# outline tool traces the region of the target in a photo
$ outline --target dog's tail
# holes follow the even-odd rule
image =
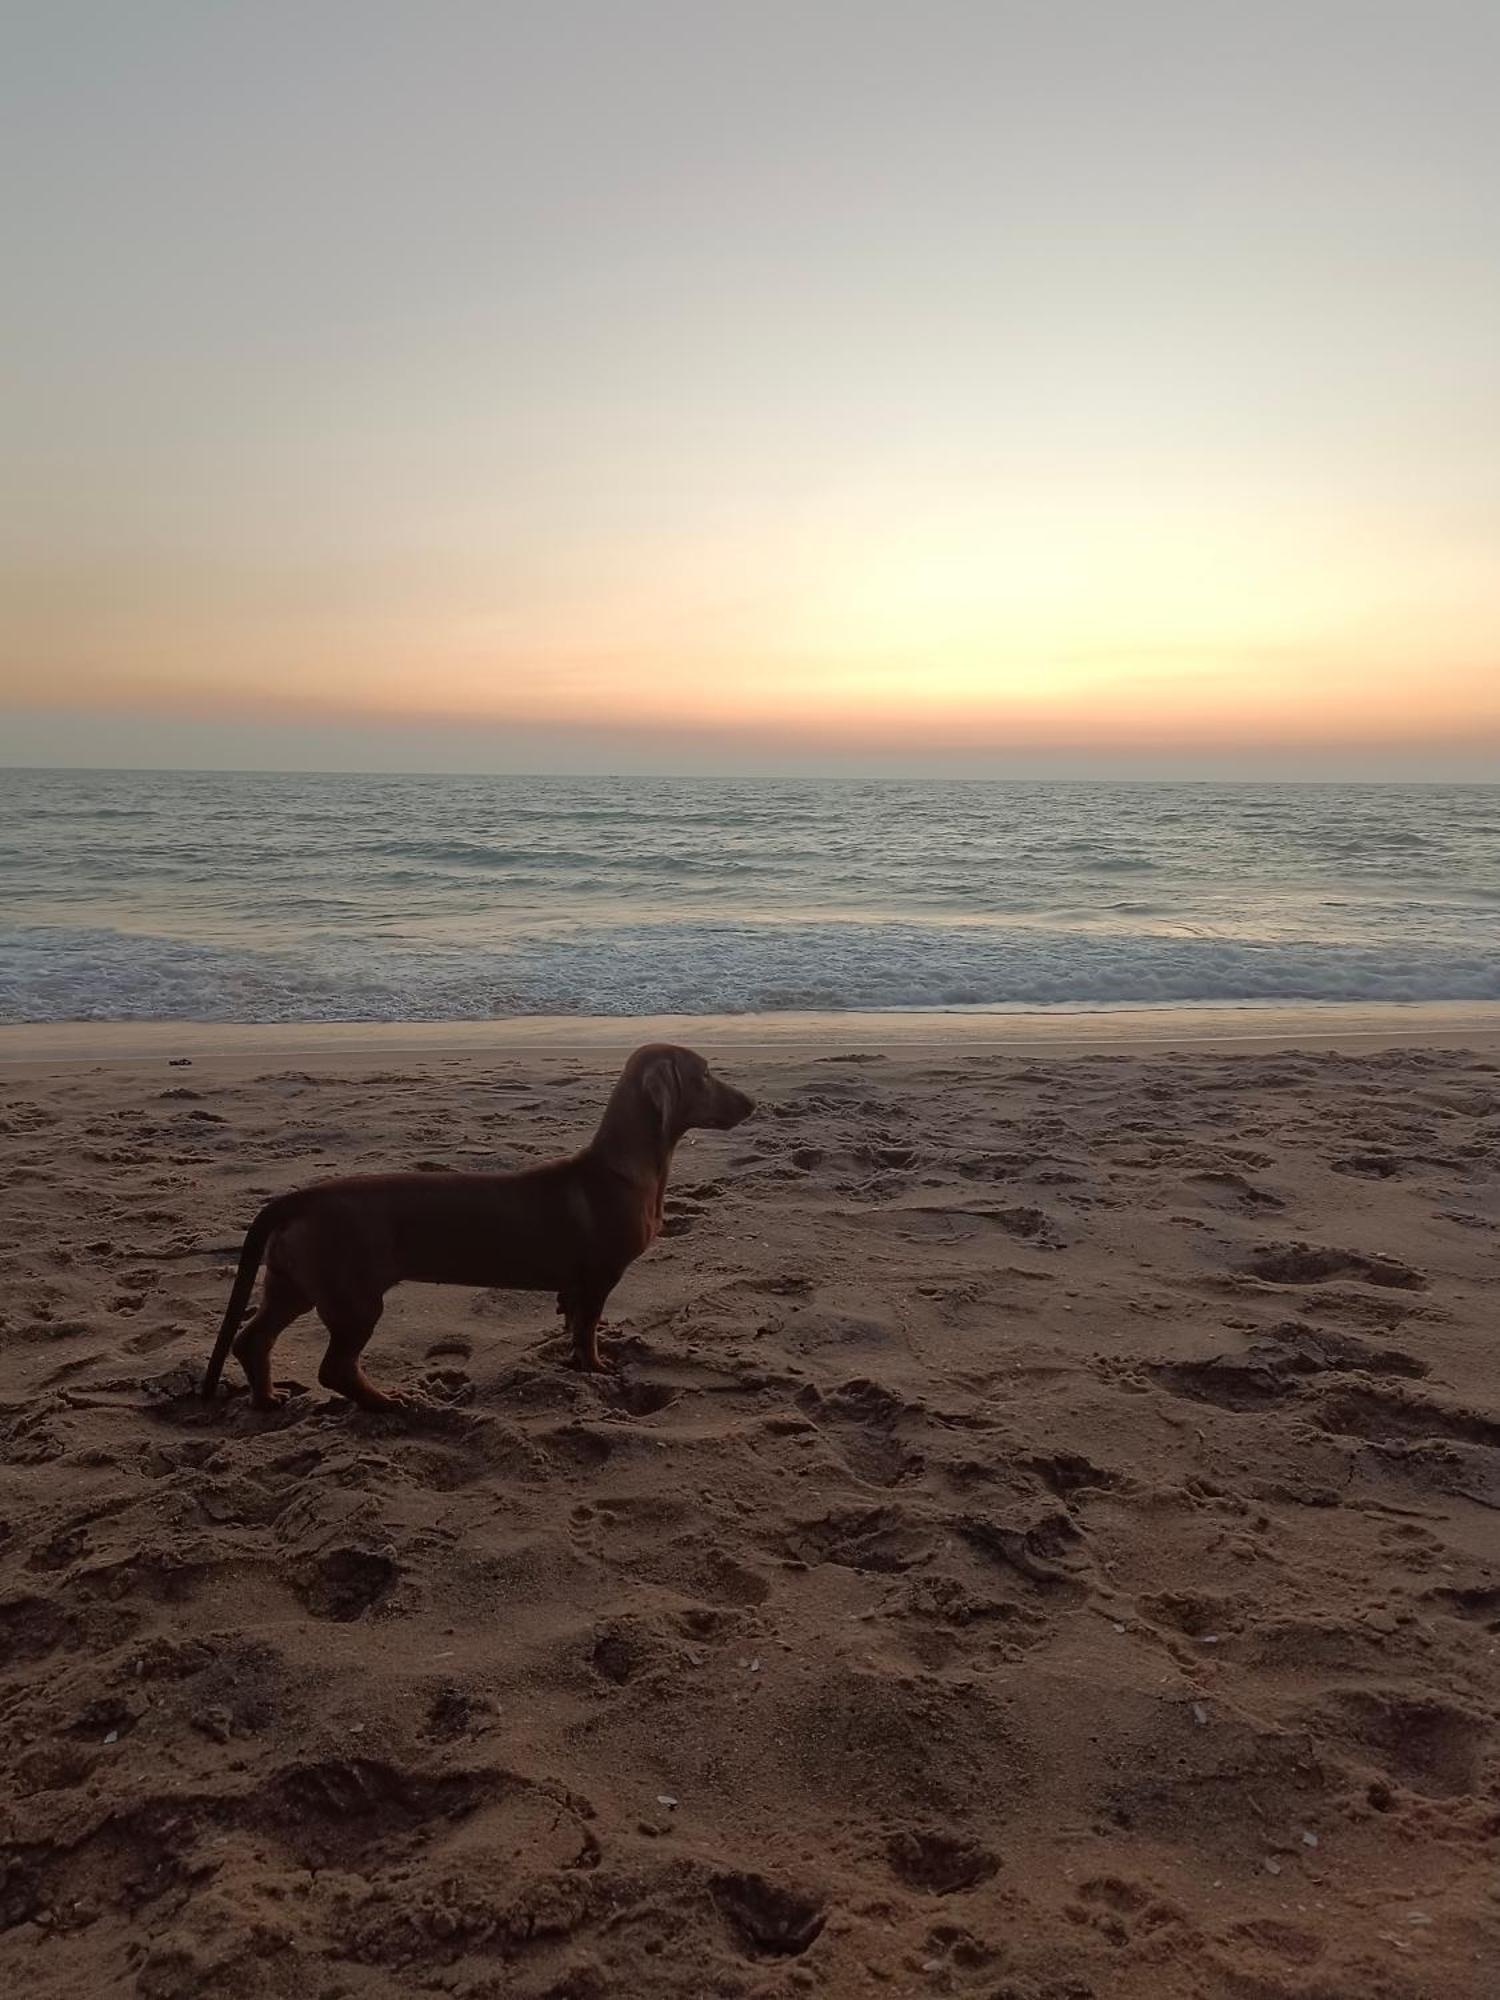
[[[214,1398],[232,1340],[241,1323],[268,1239],[276,1226],[284,1220],[289,1198],[284,1196],[269,1201],[254,1218],[245,1236],[234,1281],[216,1341],[201,1384],[200,1395],[206,1401]]]

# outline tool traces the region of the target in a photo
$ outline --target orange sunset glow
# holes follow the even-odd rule
[[[38,13],[23,32],[13,130],[31,174],[21,206],[20,365],[12,370],[0,718],[16,762],[153,761],[356,761],[484,767],[723,762],[972,769],[1210,767],[1485,775],[1500,755],[1500,312],[1483,195],[1500,163],[1470,41],[1488,39],[1480,11],[1326,10],[1207,26],[1197,10],[1033,8],[862,9],[853,45],[841,10],[606,10],[512,19],[504,10],[393,11],[377,35],[320,8],[283,61],[287,12],[99,14],[84,42]],[[1357,64],[1335,29],[1345,14],[1363,30]]]

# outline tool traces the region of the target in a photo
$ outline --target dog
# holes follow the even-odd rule
[[[418,1172],[337,1178],[272,1199],[260,1210],[247,1231],[223,1321],[200,1389],[204,1399],[214,1398],[231,1345],[246,1374],[254,1408],[273,1411],[287,1400],[272,1384],[271,1353],[280,1332],[302,1315],[315,1310],[329,1334],[318,1382],[367,1412],[401,1408],[413,1399],[375,1387],[360,1360],[383,1312],[385,1293],[403,1281],[555,1292],[572,1345],[571,1364],[589,1373],[603,1370],[597,1328],[605,1302],[627,1268],[661,1230],[663,1198],[675,1146],[691,1128],[731,1130],[754,1111],[753,1099],[713,1075],[701,1054],[671,1044],[648,1044],[629,1056],[591,1141],[573,1156],[526,1171],[502,1174]],[[262,1258],[266,1275],[259,1309],[237,1335]]]

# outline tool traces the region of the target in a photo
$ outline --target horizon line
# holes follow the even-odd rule
[[[825,771],[785,772],[604,771],[460,769],[322,768],[261,765],[232,766],[185,764],[141,765],[0,763],[0,773],[23,772],[41,776],[83,775],[233,777],[483,779],[576,783],[853,784],[1045,785],[1050,784],[1210,787],[1269,786],[1300,788],[1500,789],[1500,774],[1492,778],[1423,777],[1185,776],[1147,776],[1127,774],[926,773]]]

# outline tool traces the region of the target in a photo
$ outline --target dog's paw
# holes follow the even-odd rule
[[[595,1375],[616,1376],[620,1373],[621,1364],[615,1356],[596,1351],[592,1356],[569,1355],[566,1365],[578,1372]]]

